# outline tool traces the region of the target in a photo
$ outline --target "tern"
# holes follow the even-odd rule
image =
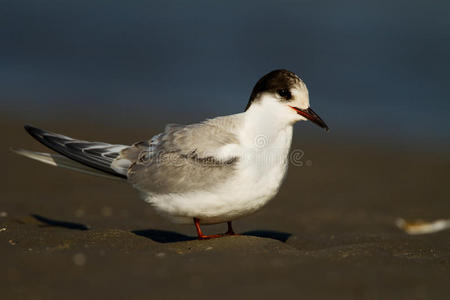
[[[188,125],[167,125],[164,131],[148,140],[138,142],[130,146],[80,140],[43,130],[29,125],[25,126],[26,131],[39,142],[58,153],[44,153],[20,149],[13,149],[16,153],[51,165],[70,169],[93,175],[123,180],[127,181],[140,191],[145,201],[152,205],[158,213],[176,223],[189,224],[195,223],[198,239],[207,239],[236,234],[232,227],[232,221],[249,215],[260,209],[277,194],[288,168],[288,159],[293,133],[293,126],[296,122],[308,120],[327,130],[328,126],[310,107],[308,90],[304,82],[293,72],[286,70],[274,70],[258,80],[253,89],[244,112],[208,119],[200,123]],[[199,225],[225,223],[229,226],[225,234],[204,235]]]

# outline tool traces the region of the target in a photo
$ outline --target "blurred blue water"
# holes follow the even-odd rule
[[[0,1],[0,108],[3,113],[21,114],[36,120],[51,115],[65,114],[64,118],[93,118],[106,119],[115,114],[120,122],[127,120],[143,124],[145,120],[158,118],[174,122],[243,111],[253,85],[260,76],[275,68],[287,68],[299,74],[309,86],[312,106],[335,130],[351,134],[384,135],[416,142],[425,141],[448,143],[450,132],[450,79],[450,1],[312,1],[201,1],[60,1]]]

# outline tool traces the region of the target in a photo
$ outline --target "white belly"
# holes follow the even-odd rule
[[[192,223],[193,218],[199,218],[202,224],[212,224],[225,222],[234,220],[238,218],[252,214],[262,207],[276,195],[283,179],[286,167],[285,166],[273,170],[265,175],[261,175],[259,180],[249,180],[248,176],[239,176],[227,183],[221,188],[215,192],[207,191],[197,191],[189,193],[179,194],[153,195],[149,193],[145,195],[145,200],[155,207],[158,213],[168,218],[175,223]]]

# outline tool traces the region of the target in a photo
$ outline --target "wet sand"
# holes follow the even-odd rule
[[[35,150],[45,150],[22,131],[22,122],[2,120],[3,131],[1,164],[5,169],[2,182],[0,212],[0,253],[1,257],[0,288],[2,299],[75,299],[97,297],[115,299],[215,298],[219,299],[291,297],[307,299],[448,299],[450,295],[450,230],[428,235],[409,236],[394,226],[396,218],[431,220],[450,217],[449,185],[450,157],[448,151],[437,149],[423,151],[393,142],[380,143],[322,136],[293,145],[305,152],[304,167],[290,167],[288,176],[278,196],[257,214],[234,222],[235,230],[244,235],[197,242],[193,226],[171,224],[160,217],[138,197],[138,193],[126,184],[88,176],[43,165],[7,152],[8,146],[18,146]],[[128,129],[92,128],[87,131],[65,124],[49,124],[42,127],[88,139],[129,143],[158,132],[158,127],[147,132],[142,131],[127,135]],[[205,226],[207,234],[225,231],[226,225]],[[298,127],[294,135],[300,136],[302,132]]]

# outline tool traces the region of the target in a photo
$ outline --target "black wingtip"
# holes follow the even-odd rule
[[[27,125],[29,124],[25,125],[24,124],[24,128],[30,135],[35,136],[37,135],[37,132],[41,131],[43,131],[38,128],[31,125]]]
[[[35,139],[41,142],[42,138],[42,136],[43,130],[40,129],[31,125],[24,125],[24,128],[27,132],[29,134]]]
[[[36,140],[45,146],[64,156],[77,162],[97,170],[119,177],[126,179],[128,176],[115,172],[111,167],[103,165],[97,160],[93,160],[86,157],[82,150],[77,151],[66,146],[63,141],[72,141],[80,143],[85,141],[74,140],[71,138],[51,132],[29,125],[24,125],[24,129]]]

